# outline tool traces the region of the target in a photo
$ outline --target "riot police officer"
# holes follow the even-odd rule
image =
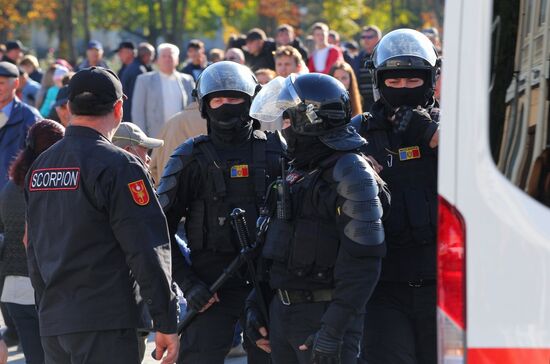
[[[292,159],[288,174],[278,187],[277,212],[272,218],[266,234],[262,255],[266,262],[271,295],[269,326],[262,318],[257,302],[258,294],[252,295],[247,302],[247,335],[264,349],[270,352],[274,364],[311,363],[356,363],[362,331],[364,307],[378,280],[382,257],[385,253],[384,234],[381,221],[383,210],[379,195],[383,184],[369,163],[357,150],[367,142],[349,125],[351,114],[351,105],[348,93],[340,82],[329,76],[316,73],[297,77],[293,74],[286,79],[277,78],[264,88],[253,102],[250,115],[268,123],[282,117],[291,125],[283,130],[288,146],[288,156]]]
[[[279,134],[267,133],[258,130],[259,123],[249,117],[249,107],[260,87],[253,73],[246,67],[233,62],[219,62],[206,68],[198,79],[195,93],[202,115],[207,121],[208,135],[189,139],[175,150],[164,171],[158,191],[160,200],[166,214],[173,243],[173,276],[182,289],[189,307],[201,312],[182,334],[179,363],[221,364],[231,347],[235,326],[243,310],[245,298],[251,292],[243,276],[231,278],[218,292],[210,292],[209,287],[236,256],[240,250],[237,236],[230,223],[230,212],[237,207],[246,210],[247,221],[255,221],[267,187],[279,174],[279,159],[284,149]],[[185,218],[185,228],[192,266],[187,263],[175,244],[174,235],[181,218]],[[254,345],[247,348],[250,363],[268,363],[268,356]]]
[[[365,153],[375,158],[382,167],[381,176],[388,184],[392,197],[390,215],[384,223],[388,253],[383,262],[380,281],[366,309],[364,348],[360,358],[370,364],[387,363],[436,363],[436,271],[437,168],[438,123],[432,120],[427,110],[436,106],[433,96],[439,70],[439,60],[433,45],[423,34],[411,29],[400,29],[389,33],[381,39],[372,56],[372,68],[376,101],[369,114],[365,114],[352,121],[358,132],[368,140]]]

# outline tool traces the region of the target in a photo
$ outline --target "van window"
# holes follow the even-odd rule
[[[550,32],[548,14],[549,0],[494,0],[493,8],[490,104],[490,141],[492,156],[499,170],[515,185],[533,198],[550,207],[550,143],[548,78],[550,71],[545,61],[550,58]]]

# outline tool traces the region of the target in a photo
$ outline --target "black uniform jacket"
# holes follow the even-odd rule
[[[176,329],[176,301],[171,289],[171,266],[170,247],[166,221],[144,169],[138,159],[112,144],[98,132],[88,127],[69,126],[63,139],[39,156],[28,172],[25,191],[27,201],[28,251],[29,274],[35,289],[42,337],[78,332],[107,330],[137,327],[139,317],[134,289],[136,280],[154,321],[154,328],[165,333],[174,333]]]

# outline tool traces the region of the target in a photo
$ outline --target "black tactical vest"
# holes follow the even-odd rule
[[[230,214],[234,208],[240,208],[245,210],[250,233],[254,235],[254,228],[267,186],[277,176],[278,168],[278,160],[282,147],[274,145],[275,138],[259,138],[256,134],[252,141],[240,149],[218,151],[209,139],[196,142],[193,151],[193,155],[199,163],[205,185],[201,186],[198,198],[190,203],[186,220],[186,229],[189,247],[194,252],[201,250],[210,250],[223,253],[237,253],[240,249],[236,234],[231,225]]]
[[[339,235],[335,219],[335,211],[329,211],[327,206],[334,206],[336,202],[336,186],[332,180],[332,167],[338,158],[330,158],[312,172],[295,172],[288,175],[287,180],[290,184],[290,192],[292,204],[292,220],[273,219],[268,230],[263,251],[263,257],[274,261],[275,265],[285,264],[287,271],[298,279],[311,282],[315,287],[315,283],[324,284],[330,284],[333,276],[332,271],[335,264],[340,242]],[[294,178],[298,178],[297,182],[291,183]]]
[[[359,133],[369,141],[363,153],[373,156],[384,167],[379,176],[387,183],[391,193],[391,208],[389,216],[384,222],[386,242],[390,248],[407,247],[421,245],[436,244],[437,224],[437,150],[421,144],[409,145],[402,139],[401,135],[393,132],[390,125],[369,115],[367,120],[361,124]]]

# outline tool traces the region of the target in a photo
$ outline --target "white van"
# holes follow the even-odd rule
[[[445,6],[444,47],[443,52],[441,138],[439,153],[439,172],[440,214],[438,252],[438,305],[439,363],[511,363],[550,364],[550,124],[548,84],[550,80],[550,0],[447,0]]]

